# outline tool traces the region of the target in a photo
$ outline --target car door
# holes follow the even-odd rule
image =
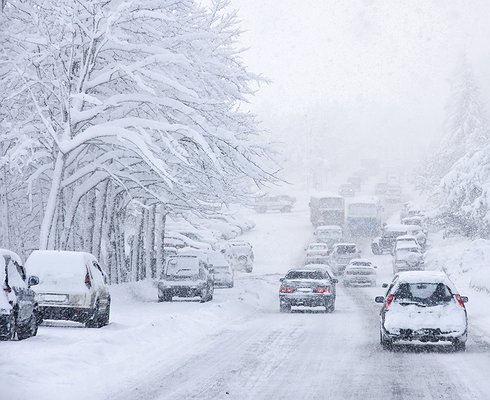
[[[25,269],[10,257],[7,257],[7,272],[8,286],[12,289],[16,296],[16,300],[18,308],[18,324],[24,325],[28,323],[34,310],[35,299],[34,298],[34,293],[32,289],[28,288],[26,281],[26,276]]]

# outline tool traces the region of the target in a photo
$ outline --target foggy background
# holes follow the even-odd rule
[[[410,163],[410,167],[428,151],[442,131],[451,80],[462,59],[466,58],[473,68],[487,111],[490,80],[484,66],[489,58],[488,38],[490,34],[488,23],[490,15],[490,2],[485,0],[467,1],[450,0],[388,1],[347,1],[291,0],[273,1],[253,0],[231,0],[231,6],[237,8],[244,32],[241,41],[248,50],[242,55],[252,71],[263,75],[273,82],[262,87],[250,106],[259,116],[274,141],[280,141],[286,179],[300,187],[306,185],[308,171],[322,168],[334,175],[349,167],[356,168],[358,159],[372,155],[382,158],[389,165]]]

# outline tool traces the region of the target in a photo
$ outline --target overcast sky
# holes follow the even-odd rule
[[[484,90],[490,87],[488,80],[490,1],[486,0],[267,0],[232,0],[232,6],[238,8],[243,27],[246,31],[241,38],[242,43],[249,48],[244,57],[251,70],[263,74],[272,80],[272,84],[262,88],[252,105],[275,138],[295,146],[303,140],[307,132],[324,135],[328,139],[323,145],[332,147],[332,137],[340,137],[347,147],[361,153],[373,148],[394,159],[403,154],[417,154],[416,146],[428,142],[440,132],[452,74],[462,54],[467,55]]]

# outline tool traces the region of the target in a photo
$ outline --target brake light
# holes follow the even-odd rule
[[[85,285],[90,289],[92,285],[90,276],[88,271],[87,270],[85,277]]]
[[[389,308],[389,307],[394,299],[394,295],[392,294],[390,294],[387,299],[386,301],[385,308]]]
[[[280,293],[292,293],[296,290],[294,288],[290,287],[281,287],[280,289]]]
[[[330,293],[330,288],[328,287],[319,287],[314,289],[314,293]]]
[[[12,289],[11,288],[7,286],[8,287],[4,287],[4,291],[7,293],[11,293]]]
[[[461,297],[458,293],[456,296],[456,299],[461,307],[464,308],[465,308],[465,305],[461,298]]]

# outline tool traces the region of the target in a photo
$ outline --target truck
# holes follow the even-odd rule
[[[315,195],[311,197],[309,205],[310,207],[310,218],[311,222],[315,227],[323,225],[336,225],[341,227],[344,225],[345,213],[345,207],[344,198],[338,195],[327,194],[323,195]]]
[[[381,216],[383,209],[378,198],[374,197],[368,197],[366,198],[357,198],[353,199],[347,204],[346,219],[346,225],[352,236],[359,236],[370,237],[377,236],[381,230]]]

